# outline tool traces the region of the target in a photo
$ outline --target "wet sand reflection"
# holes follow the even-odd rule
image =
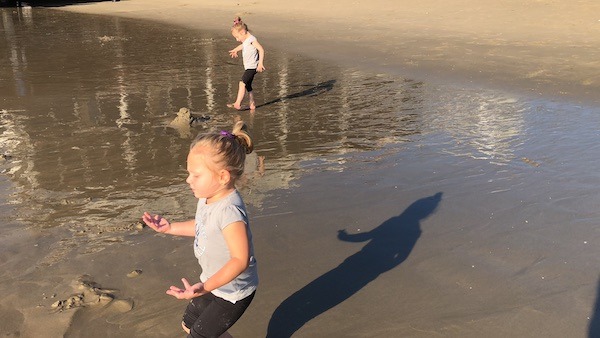
[[[89,17],[31,8],[26,21],[22,11],[1,11],[6,34],[1,41],[10,53],[0,61],[12,67],[1,67],[3,100],[4,142],[10,138],[14,143],[6,142],[3,151],[16,158],[8,171],[22,193],[15,195],[14,202],[20,206],[20,219],[34,225],[28,210],[45,208],[52,225],[98,223],[108,219],[124,222],[137,218],[139,201],[155,198],[140,192],[150,190],[180,200],[180,204],[192,203],[176,193],[188,196],[184,182],[185,157],[190,138],[205,130],[228,128],[237,117],[247,121],[258,144],[257,155],[264,160],[264,174],[245,181],[249,203],[258,206],[271,189],[288,189],[303,172],[303,161],[355,151],[375,149],[389,143],[406,142],[410,136],[420,133],[419,115],[411,113],[419,103],[420,84],[412,81],[396,82],[383,76],[367,76],[357,71],[347,72],[330,65],[272,51],[270,55],[271,72],[258,74],[256,84],[260,108],[255,113],[230,111],[225,104],[234,96],[241,65],[229,59],[226,51],[232,41],[227,37],[204,36],[172,28],[158,28],[150,23],[142,23],[119,18]],[[168,122],[182,106],[211,118],[182,133],[167,127]]]

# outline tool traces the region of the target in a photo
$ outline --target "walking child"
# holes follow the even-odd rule
[[[196,257],[202,269],[199,282],[192,285],[186,278],[182,278],[183,288],[172,286],[165,292],[177,299],[190,299],[183,317],[182,326],[188,337],[225,337],[229,335],[226,331],[238,320],[252,301],[258,284],[257,265],[253,251],[252,237],[245,205],[234,183],[243,174],[245,157],[253,151],[253,144],[243,121],[238,121],[231,132],[223,131],[216,133],[200,135],[192,142],[187,159],[188,176],[186,180],[198,201],[195,219],[172,223],[159,215],[153,215],[145,212],[142,218],[145,224],[157,232],[174,235],[195,237],[193,248]]]
[[[232,107],[238,110],[242,109],[241,104],[246,93],[248,93],[249,105],[250,111],[256,108],[253,91],[252,84],[254,77],[257,72],[261,72],[265,70],[264,63],[265,52],[263,48],[256,38],[250,33],[247,25],[242,21],[240,17],[236,17],[231,31],[234,38],[241,44],[228,52],[232,58],[238,58],[238,52],[242,51],[243,64],[245,70],[239,83],[238,91],[236,100],[233,104],[228,104],[228,107]]]

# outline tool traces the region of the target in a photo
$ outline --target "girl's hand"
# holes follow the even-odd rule
[[[183,286],[184,284],[184,289],[181,289],[175,286],[171,286],[169,290],[166,291],[166,293],[178,299],[191,299],[202,295],[207,293],[203,287],[203,283],[200,282],[193,285],[190,285],[186,278],[182,278]]]
[[[263,71],[267,69],[263,66],[265,65],[259,64],[257,68],[257,72],[263,72]]]
[[[142,217],[143,222],[149,227],[156,231],[161,233],[165,233],[169,231],[171,229],[171,225],[169,221],[159,215],[152,215],[144,211],[144,215]]]
[[[233,58],[237,58],[238,56],[238,52],[235,50],[230,50],[229,53],[230,57]]]

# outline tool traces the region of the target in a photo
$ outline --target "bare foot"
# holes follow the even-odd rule
[[[236,109],[237,110],[241,110],[241,105],[239,104],[233,103],[229,103],[231,104],[227,104],[227,107]]]
[[[249,105],[249,109],[253,111],[256,109],[256,106],[254,102],[251,102]]]

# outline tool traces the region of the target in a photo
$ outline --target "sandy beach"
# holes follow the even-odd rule
[[[169,286],[200,275],[189,239],[158,235],[138,223],[143,211],[161,212],[173,219],[190,218],[196,205],[185,182],[185,158],[190,138],[199,131],[230,126],[239,117],[248,123],[258,143],[239,188],[248,205],[261,282],[254,303],[230,331],[234,337],[600,337],[600,236],[597,182],[600,148],[597,143],[600,108],[600,5],[597,1],[488,0],[329,2],[137,0],[72,4],[1,12],[7,53],[2,55],[0,93],[1,187],[0,202],[0,334],[11,337],[183,337],[179,322],[185,305],[164,293]],[[235,44],[228,31],[234,16],[241,15],[267,51],[266,70],[255,80],[260,102],[256,113],[226,109],[242,67],[225,52]],[[182,106],[206,118],[202,123],[174,128],[167,123]],[[85,32],[57,29],[57,21],[64,27],[85,27]]]
[[[63,7],[78,12],[146,19],[197,29],[227,31],[234,15],[242,16],[268,45],[279,49],[330,60],[353,67],[434,81],[445,80],[458,81],[476,86],[483,82],[500,88],[528,91],[534,95],[583,98],[596,101],[599,88],[600,68],[598,50],[600,43],[600,4],[594,1],[551,1],[542,0],[520,1],[459,0],[443,1],[355,1],[350,4],[338,1],[322,2],[313,0],[294,3],[274,1],[173,1],[168,4],[155,0],[143,1],[123,1],[117,4],[107,2]]]

